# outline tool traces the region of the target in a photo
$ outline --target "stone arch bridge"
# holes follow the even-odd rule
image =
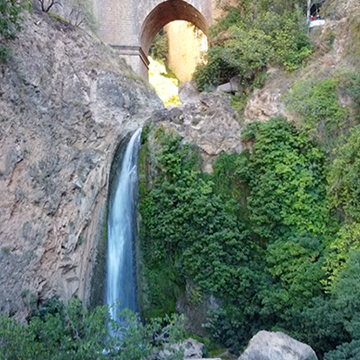
[[[209,25],[213,17],[212,14],[214,0],[101,0],[93,0],[95,12],[99,21],[101,38],[107,43],[118,49],[121,54],[139,75],[148,78],[148,53],[150,45],[155,35],[167,24],[176,20],[184,20],[190,22],[199,28],[207,35]]]

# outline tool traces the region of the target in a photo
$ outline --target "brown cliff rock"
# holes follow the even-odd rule
[[[141,125],[147,118],[152,110],[163,106],[152,90],[134,75],[112,50],[94,39],[88,34],[52,18],[48,14],[34,14],[27,17],[17,40],[12,42],[13,54],[7,65],[0,64],[0,262],[0,314],[15,314],[22,319],[33,305],[55,296],[65,300],[76,295],[87,302],[97,246],[103,239],[105,211],[110,167],[114,152],[121,138]]]

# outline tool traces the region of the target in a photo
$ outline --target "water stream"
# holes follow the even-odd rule
[[[110,314],[113,320],[119,321],[119,313],[122,309],[127,308],[134,311],[138,310],[136,287],[136,283],[134,254],[133,250],[134,246],[136,227],[136,208],[138,192],[138,175],[137,164],[140,147],[141,133],[141,129],[138,129],[131,138],[128,144],[124,155],[121,160],[121,168],[118,173],[113,194],[109,205],[107,227],[107,263],[106,286],[106,303],[110,308]]]

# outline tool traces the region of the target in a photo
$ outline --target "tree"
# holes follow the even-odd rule
[[[50,359],[57,360],[71,359],[76,360],[99,360],[103,359],[124,360],[132,359],[145,360],[151,354],[164,348],[169,344],[174,343],[182,339],[184,335],[183,328],[183,318],[177,316],[167,317],[163,319],[155,319],[150,323],[143,325],[137,315],[127,310],[123,311],[121,315],[123,320],[117,324],[109,319],[109,312],[107,306],[99,307],[91,311],[84,308],[79,300],[73,298],[67,306],[54,299],[34,313],[28,324],[20,324],[14,318],[0,317],[0,360],[46,360]],[[178,351],[168,347],[169,359],[177,359]]]
[[[39,0],[40,4],[41,4],[41,8],[43,12],[49,12],[52,7],[57,4],[60,5],[61,5],[60,1],[54,0]]]

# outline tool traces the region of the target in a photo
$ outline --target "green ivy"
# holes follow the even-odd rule
[[[213,174],[202,174],[199,150],[194,146],[183,143],[183,138],[156,125],[147,130],[141,155],[140,211],[142,220],[140,229],[141,250],[143,258],[142,307],[146,318],[175,310],[176,300],[185,298],[186,285],[190,283],[196,288],[197,301],[202,298],[199,294],[212,294],[217,298],[218,306],[210,310],[205,326],[214,341],[219,342],[235,351],[239,351],[257,331],[264,328],[284,331],[297,338],[310,344],[321,356],[338,346],[358,339],[358,305],[352,296],[358,296],[356,282],[358,239],[357,215],[359,208],[357,190],[358,130],[356,126],[332,154],[337,157],[331,165],[329,154],[302,129],[298,129],[285,119],[276,118],[264,123],[250,123],[242,130],[242,140],[246,141],[250,150],[237,154],[221,154],[213,164]],[[335,103],[333,108],[323,112],[335,122],[342,122],[341,112]],[[320,85],[334,93],[334,83]],[[309,119],[313,126],[317,121]]]
[[[329,152],[333,149],[338,137],[349,127],[349,117],[348,110],[340,105],[337,92],[337,80],[333,79],[328,79],[320,82],[314,81],[302,81],[296,82],[291,90],[283,97],[288,110],[298,115],[301,128],[305,133],[309,135],[320,144]]]

